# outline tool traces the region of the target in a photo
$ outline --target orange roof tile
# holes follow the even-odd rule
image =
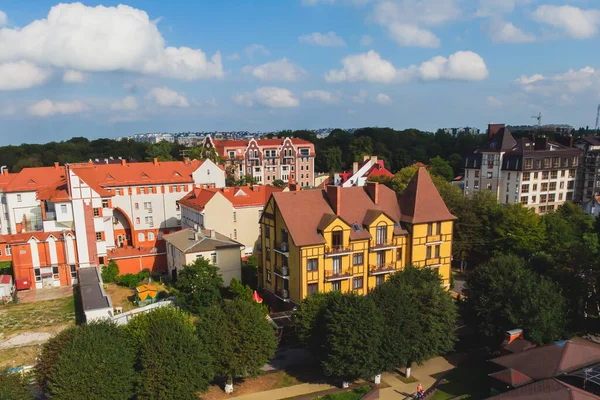
[[[402,221],[414,224],[427,223],[429,222],[453,220],[458,219],[450,213],[427,171],[424,167],[419,167],[416,173],[411,180],[401,197],[400,201],[402,216]]]
[[[5,191],[8,185],[13,181],[17,174],[5,173],[7,174],[0,174],[0,190]]]
[[[282,192],[283,188],[268,186],[258,185],[256,186],[232,187],[216,189],[212,188],[206,188],[202,189],[196,188],[179,201],[180,204],[201,211],[212,198],[218,193],[225,197],[232,204],[234,208],[264,206],[272,193],[278,192]]]
[[[72,231],[65,231],[63,235],[63,231],[47,232],[34,232],[29,232],[14,234],[0,235],[0,243],[15,244],[26,243],[33,237],[39,241],[43,242],[47,241],[48,237],[52,235],[53,236],[58,239],[64,239],[64,234],[69,234],[73,235]]]
[[[43,191],[47,197],[53,197],[53,191],[60,191],[59,187],[66,183],[65,172],[65,166],[58,167],[52,166],[54,167],[47,167],[25,168],[18,173],[9,175],[15,175],[13,179],[6,185],[5,192],[14,192]]]

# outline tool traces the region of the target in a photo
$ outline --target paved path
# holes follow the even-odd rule
[[[434,358],[419,366],[412,367],[412,376],[419,380],[425,389],[431,386],[447,372],[454,368],[457,363],[462,360],[462,356],[452,356],[447,358],[441,357]],[[277,400],[337,388],[337,387],[327,384],[316,384],[306,383],[289,387],[245,395],[233,398],[244,400]],[[417,382],[408,384],[404,383],[391,373],[386,373],[382,375],[382,381],[390,386],[380,390],[380,399],[384,400],[413,399],[416,391]]]

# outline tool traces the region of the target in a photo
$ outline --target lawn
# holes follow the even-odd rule
[[[110,283],[104,285],[105,292],[110,296],[114,307],[122,307],[124,312],[131,310],[138,307],[134,302],[135,298],[135,290],[125,286],[119,285],[115,283]],[[165,285],[157,281],[153,280],[151,284],[157,288],[158,292],[167,292],[167,289]]]
[[[328,400],[359,400],[372,389],[370,386],[363,386],[358,388],[357,388],[347,392],[343,392],[332,394],[326,395],[317,399]]]
[[[292,374],[285,371],[276,371],[262,374],[254,378],[239,380],[234,381],[234,393],[236,397],[248,394],[283,388],[300,384],[306,382],[300,371],[296,371]],[[207,393],[201,395],[202,399],[209,400],[213,400],[230,399],[232,396],[225,393],[220,385],[214,385],[209,388]]]
[[[76,316],[74,298],[71,296],[65,298],[27,303],[6,304],[0,307],[0,338],[6,338],[16,333],[21,333],[27,331],[46,331],[59,325],[74,324]]]
[[[481,399],[489,397],[488,374],[489,366],[486,362],[484,356],[472,356],[464,361],[451,371],[444,377],[446,382],[440,385],[439,388],[430,400],[445,400],[453,398],[466,399]]]

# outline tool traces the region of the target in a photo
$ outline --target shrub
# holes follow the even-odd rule
[[[42,350],[34,369],[37,384],[41,391],[47,391],[47,385],[50,378],[52,369],[60,356],[60,355],[72,340],[75,332],[79,327],[71,327],[56,334],[42,346]]]
[[[132,274],[128,273],[130,274],[125,274],[120,276],[117,278],[117,282],[122,285],[131,288],[135,288],[140,282],[141,281],[138,274]]]
[[[0,400],[24,400],[35,399],[34,393],[29,386],[27,381],[27,377],[17,373],[9,373],[3,370],[0,373]]]
[[[116,282],[118,278],[119,272],[118,264],[113,260],[112,260],[108,263],[109,264],[102,267],[101,272],[102,279],[104,283],[111,283]]]

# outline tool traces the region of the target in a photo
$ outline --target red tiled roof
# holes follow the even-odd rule
[[[365,175],[368,177],[378,177],[382,176],[384,177],[393,178],[394,176],[395,175],[385,168],[383,164],[384,160],[378,160],[378,163],[374,165],[373,166]]]
[[[66,183],[65,166],[56,167],[47,167],[25,168],[18,173],[9,175],[14,175],[14,178],[6,186],[5,191],[8,192],[44,191],[48,197],[52,197],[54,189],[58,192],[57,188]]]
[[[427,171],[424,167],[419,167],[416,173],[411,180],[401,197],[400,205],[401,203],[402,220],[409,223],[416,224],[438,221],[456,220],[456,217],[450,213]]]
[[[135,256],[142,257],[154,256],[164,254],[164,249],[153,247],[152,248],[146,247],[141,247],[137,248],[131,247],[124,247],[122,248],[117,248],[109,250],[107,254],[109,260],[122,258],[137,257]]]
[[[35,232],[29,232],[14,234],[0,235],[0,242],[10,244],[15,244],[26,243],[33,237],[37,239],[38,241],[45,242],[51,235],[58,239],[64,239],[63,231],[47,232]],[[73,235],[72,231],[66,231],[65,234],[69,234]]]
[[[508,368],[491,374],[489,376],[514,388],[522,386],[533,381],[532,378],[522,373],[511,368]]]
[[[489,398],[496,400],[599,400],[599,397],[591,393],[572,386],[556,379],[547,379],[529,384],[518,388]]]
[[[0,275],[0,284],[10,284],[12,280],[12,276],[10,275]]]
[[[257,186],[231,187],[217,189],[211,188],[206,188],[202,189],[198,188],[194,189],[179,201],[180,204],[201,211],[212,198],[218,193],[225,197],[235,208],[249,207],[264,206],[272,193],[281,192],[285,189],[271,186],[255,185]]]
[[[18,174],[5,173],[7,174],[0,174],[0,190],[5,191],[7,186],[11,183],[16,176]]]
[[[246,148],[251,139],[243,140],[213,140],[214,145],[218,152],[221,157],[226,156],[225,152],[230,149],[232,150],[238,148]],[[278,147],[283,145],[285,138],[276,138],[274,139],[254,139],[260,148],[269,147]],[[304,145],[315,146],[311,142],[298,138],[290,138],[293,145]],[[314,152],[310,155],[314,156]]]

